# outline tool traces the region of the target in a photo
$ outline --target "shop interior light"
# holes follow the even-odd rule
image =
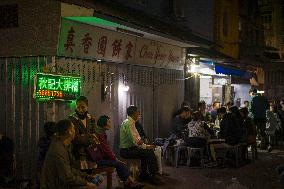
[[[191,53],[187,54],[188,56],[193,57],[198,57],[198,55],[196,54],[192,54]]]
[[[213,77],[205,75],[201,75],[200,78],[205,79],[211,79]]]
[[[262,94],[266,92],[262,90],[260,92],[259,90],[256,92]]]
[[[193,73],[197,73],[198,71],[199,65],[193,64],[191,64],[190,67],[189,72]]]
[[[214,75],[215,73],[215,71],[209,68],[200,68],[199,71],[199,73],[207,75]]]
[[[100,59],[98,59],[97,62],[102,62],[102,60]]]
[[[118,86],[118,90],[121,92],[125,92],[129,91],[129,86],[121,84]]]

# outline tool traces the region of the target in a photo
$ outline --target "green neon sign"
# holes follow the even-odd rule
[[[63,100],[73,100],[80,96],[80,87],[81,82],[80,77],[62,75],[52,74],[41,73],[37,73],[36,77],[35,78],[35,90],[34,95],[37,100],[56,100],[54,99]]]

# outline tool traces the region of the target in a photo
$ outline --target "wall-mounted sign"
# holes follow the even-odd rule
[[[53,74],[41,73],[37,73],[36,77],[35,78],[35,83],[34,96],[37,100],[41,101],[52,100],[73,100],[80,96],[80,77]]]
[[[114,62],[135,64],[147,66],[174,69],[183,69],[185,58],[182,47],[180,47],[138,37],[90,25],[62,18],[60,35],[57,54],[60,56],[93,59],[97,59]]]

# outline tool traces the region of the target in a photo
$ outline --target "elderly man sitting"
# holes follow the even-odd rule
[[[147,181],[153,184],[161,184],[160,180],[156,176],[158,169],[157,161],[155,156],[154,151],[155,146],[145,144],[141,138],[134,124],[138,121],[140,114],[136,106],[129,106],[127,109],[127,115],[128,115],[127,119],[122,122],[120,129],[120,154],[122,158],[129,159],[141,159],[141,170],[140,179],[143,181]]]

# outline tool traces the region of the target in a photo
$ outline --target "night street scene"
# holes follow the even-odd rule
[[[284,189],[284,0],[0,0],[0,189],[187,189]]]

